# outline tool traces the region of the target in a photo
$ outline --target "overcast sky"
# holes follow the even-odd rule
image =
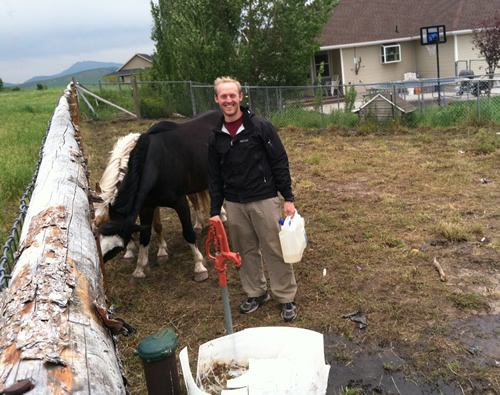
[[[4,83],[21,83],[35,76],[48,76],[60,73],[79,61],[93,61],[125,63],[136,53],[153,54],[154,44],[150,37],[153,24],[149,0],[0,0],[0,76]]]

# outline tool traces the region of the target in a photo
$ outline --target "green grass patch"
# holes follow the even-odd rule
[[[454,292],[447,295],[447,298],[454,303],[455,306],[461,309],[478,309],[483,308],[485,304],[477,294],[471,293],[466,293]]]
[[[0,212],[0,241],[3,246],[14,220],[19,214],[19,202],[33,176],[36,164],[39,158],[39,153],[42,141],[53,113],[62,94],[62,90],[56,89],[50,90],[14,91],[0,93]]]

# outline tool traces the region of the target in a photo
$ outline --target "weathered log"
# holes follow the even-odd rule
[[[98,251],[92,228],[86,162],[78,142],[79,136],[70,116],[70,103],[74,96],[71,90],[67,89],[61,98],[53,115],[43,150],[43,157],[25,222],[22,231],[17,260],[13,271],[10,286],[0,294],[0,393],[23,380],[30,380],[37,394],[61,393],[84,394],[94,393],[117,394],[126,393],[123,374],[113,337],[96,314],[95,304],[106,305]]]

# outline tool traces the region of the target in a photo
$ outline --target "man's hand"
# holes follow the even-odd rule
[[[284,206],[284,213],[285,219],[288,215],[289,216],[292,218],[294,217],[295,213],[296,210],[293,202],[285,201]]]

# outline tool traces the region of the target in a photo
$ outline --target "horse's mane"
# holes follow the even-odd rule
[[[124,177],[121,185],[116,196],[115,201],[112,205],[114,212],[127,216],[132,213],[137,195],[137,191],[140,184],[142,171],[146,156],[148,151],[150,136],[147,132],[140,135],[133,150],[131,151],[128,163],[128,170]]]
[[[113,204],[118,191],[119,186],[128,170],[128,161],[132,150],[135,146],[140,134],[138,133],[131,133],[120,138],[115,144],[110,154],[110,157],[106,168],[100,179],[99,184],[101,191],[100,197],[103,199],[103,203],[96,203],[96,212],[108,207],[109,204]]]

